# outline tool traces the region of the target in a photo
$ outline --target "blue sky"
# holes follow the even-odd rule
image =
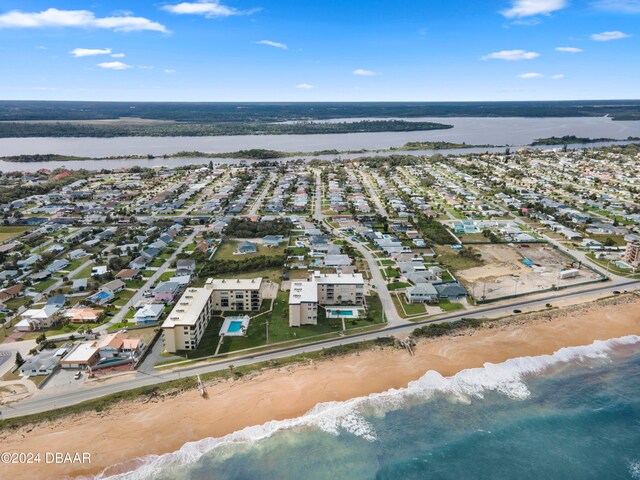
[[[359,0],[330,0],[316,1],[284,0],[118,1],[0,0],[0,99],[172,101],[436,101],[640,98],[640,0]]]

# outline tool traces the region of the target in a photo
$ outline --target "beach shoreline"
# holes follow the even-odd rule
[[[564,347],[587,345],[595,341],[640,334],[640,300],[635,294],[590,303],[487,322],[480,329],[460,331],[451,336],[418,340],[413,357],[403,349],[379,347],[329,359],[308,361],[253,373],[237,380],[219,380],[206,385],[208,397],[204,399],[194,390],[176,394],[170,392],[117,404],[102,412],[90,412],[0,432],[5,451],[42,453],[54,451],[69,453],[91,453],[91,463],[69,464],[0,464],[0,477],[16,479],[59,478],[96,475],[106,468],[109,474],[130,470],[140,463],[139,457],[175,452],[186,443],[210,437],[221,437],[249,426],[261,425],[271,420],[283,420],[300,417],[319,403],[346,400],[405,386],[433,369],[444,376],[452,376],[464,369],[481,367],[486,363],[501,363],[511,358],[551,354]]]

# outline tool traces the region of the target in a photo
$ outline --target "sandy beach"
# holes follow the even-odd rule
[[[166,395],[150,400],[122,403],[100,413],[94,412],[0,433],[4,451],[91,453],[91,463],[80,465],[0,465],[0,478],[23,479],[47,479],[97,474],[106,468],[125,462],[131,467],[136,457],[175,451],[187,442],[209,437],[220,437],[248,426],[300,416],[320,402],[339,401],[405,386],[433,369],[448,377],[466,368],[481,367],[485,362],[499,363],[515,357],[550,354],[563,347],[585,345],[595,341],[635,334],[640,336],[640,300],[633,295],[595,303],[528,315],[488,323],[479,330],[462,332],[455,336],[419,341],[412,358],[405,350],[390,348],[369,350],[346,356],[260,372],[235,380],[218,381],[207,386],[208,399],[201,398],[195,390],[175,395]],[[123,471],[122,464],[109,471]]]

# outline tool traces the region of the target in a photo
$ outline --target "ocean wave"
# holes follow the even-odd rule
[[[209,438],[187,443],[178,451],[161,455],[151,455],[137,459],[129,465],[134,468],[124,473],[110,473],[127,468],[110,468],[93,478],[103,480],[141,480],[153,478],[170,468],[196,462],[205,454],[223,445],[258,442],[284,430],[303,427],[314,427],[335,435],[346,432],[370,441],[375,441],[376,433],[365,417],[372,415],[381,415],[404,406],[411,401],[425,401],[437,394],[448,394],[461,401],[467,401],[471,398],[482,398],[486,392],[496,392],[514,399],[526,399],[530,393],[525,382],[526,378],[566,364],[608,358],[608,354],[617,348],[640,343],[640,336],[631,335],[604,341],[596,341],[589,345],[563,348],[550,355],[514,358],[499,364],[485,363],[483,367],[464,370],[451,377],[445,377],[435,371],[429,371],[419,379],[410,383],[406,388],[390,390],[341,402],[328,402],[319,404],[301,417],[279,421],[271,421],[262,425],[249,427],[220,438]]]

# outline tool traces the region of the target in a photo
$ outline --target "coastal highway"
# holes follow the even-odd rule
[[[375,331],[318,341],[302,345],[278,348],[270,351],[251,354],[199,365],[195,365],[172,371],[148,373],[136,372],[132,378],[75,390],[50,394],[43,392],[34,397],[22,402],[2,406],[1,418],[10,418],[53,410],[111,394],[145,386],[149,386],[168,381],[226,369],[231,365],[242,366],[325,349],[393,335],[407,335],[417,327],[432,323],[456,321],[462,318],[480,318],[489,316],[498,317],[511,314],[514,309],[531,308],[529,309],[544,308],[546,303],[571,300],[578,300],[608,295],[615,289],[633,290],[640,288],[640,281],[608,282],[577,291],[558,292],[526,300],[518,299],[511,303],[485,307],[443,316],[439,318],[409,324],[391,325]]]

